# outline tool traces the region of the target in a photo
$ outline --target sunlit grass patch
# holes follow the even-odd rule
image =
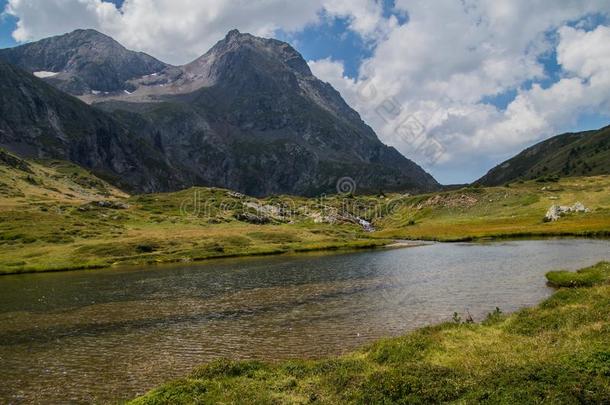
[[[601,265],[596,267],[579,270],[578,272],[558,271],[548,272],[547,277],[549,284],[555,287],[588,287],[602,282],[606,280],[610,277],[610,263],[606,263],[605,265]]]

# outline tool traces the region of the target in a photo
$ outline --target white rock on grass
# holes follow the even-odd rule
[[[591,211],[580,202],[578,202],[571,206],[562,206],[552,205],[547,212],[545,216],[545,221],[550,222],[557,221],[562,216],[568,213],[574,212],[579,213],[587,213]]]
[[[559,212],[560,207],[556,205],[552,205],[547,212],[545,216],[545,221],[550,222],[557,221],[560,217],[560,210]]]

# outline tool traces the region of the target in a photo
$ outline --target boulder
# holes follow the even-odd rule
[[[572,211],[575,212],[589,212],[589,208],[588,210],[581,202],[576,202],[572,207]]]
[[[560,217],[568,213],[587,213],[591,211],[580,202],[578,202],[571,206],[564,206],[552,205],[547,212],[544,218],[545,222],[553,222],[559,220]]]
[[[114,209],[128,209],[130,205],[121,202],[113,201],[104,200],[100,201],[97,201],[93,203],[99,207]]]
[[[240,221],[259,225],[266,224],[270,222],[270,218],[262,216],[259,216],[245,212],[246,213],[239,213],[235,215],[235,218]]]
[[[544,218],[545,222],[552,222],[557,221],[560,217],[560,207],[556,205],[552,205],[547,212]]]

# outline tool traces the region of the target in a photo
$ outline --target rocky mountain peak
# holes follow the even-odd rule
[[[238,29],[233,29],[228,32],[225,38],[227,40],[229,40],[233,38],[236,38],[242,35]]]
[[[207,53],[202,58],[207,59],[213,56],[217,56],[229,53],[238,54],[240,58],[249,59],[251,63],[276,64],[281,61],[284,65],[295,73],[305,76],[312,76],[312,73],[302,55],[289,44],[285,42],[274,39],[264,38],[254,36],[248,33],[242,33],[235,29],[229,32],[224,39],[220,41]]]
[[[110,45],[115,46],[119,48],[125,49],[122,45],[111,37],[104,34],[94,29],[77,29],[69,33],[64,34],[56,38],[72,42],[76,42],[80,41],[84,43],[89,42],[106,43]]]
[[[160,71],[169,66],[146,54],[128,50],[112,38],[93,29],[79,29],[70,33],[11,48],[0,50],[0,58],[40,77],[62,90],[75,95],[81,95],[93,92],[111,92],[134,90],[128,81],[134,78]]]

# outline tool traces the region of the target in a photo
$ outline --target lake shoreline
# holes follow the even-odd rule
[[[365,250],[410,248],[422,246],[431,243],[479,243],[499,241],[506,241],[560,239],[582,239],[603,240],[610,239],[610,231],[596,231],[592,232],[537,233],[525,233],[505,234],[477,237],[466,236],[458,238],[423,238],[414,240],[408,239],[396,239],[392,240],[372,238],[344,244],[339,244],[321,247],[305,248],[298,248],[287,250],[273,249],[254,252],[240,252],[196,258],[157,260],[145,261],[140,263],[126,264],[99,264],[61,267],[42,270],[18,269],[12,272],[0,271],[0,277],[24,274],[50,273],[95,270],[115,268],[135,268],[143,266],[158,266],[195,263],[200,263],[217,260],[256,257],[289,256],[311,253],[337,252],[346,253]]]
[[[400,400],[419,403],[460,401],[471,402],[489,401],[510,403],[535,398],[568,404],[579,399],[584,402],[601,403],[610,400],[610,386],[607,380],[607,351],[610,308],[606,303],[610,298],[610,263],[602,262],[575,272],[555,271],[547,273],[547,280],[554,281],[557,287],[552,295],[537,305],[505,316],[498,308],[481,323],[464,320],[456,313],[453,321],[422,328],[400,337],[384,339],[349,354],[318,360],[294,360],[277,362],[217,360],[200,367],[188,376],[165,384],[130,402],[134,405],[169,403],[218,402],[236,401],[298,403],[317,401],[324,403],[392,403]]]

